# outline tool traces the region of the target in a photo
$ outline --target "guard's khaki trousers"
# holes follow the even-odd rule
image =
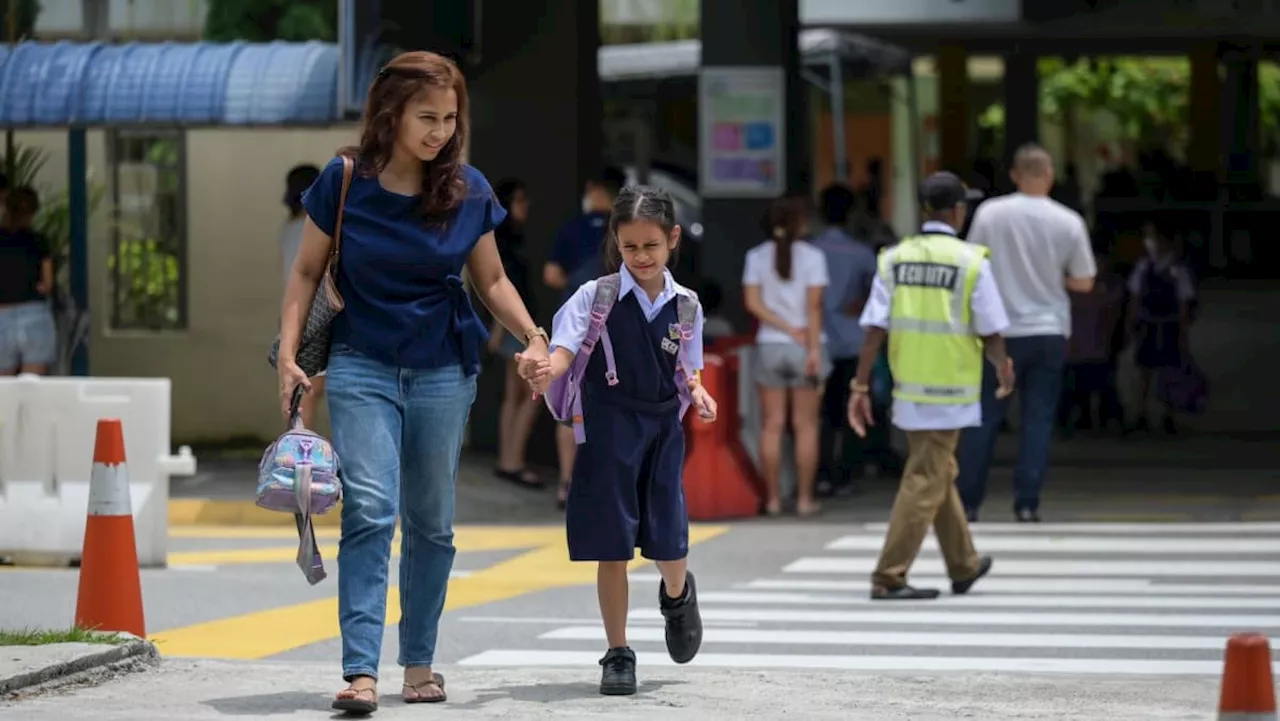
[[[959,429],[942,431],[907,431],[908,456],[892,510],[885,542],[872,581],[874,585],[892,589],[905,585],[907,574],[931,526],[935,529],[950,579],[962,581],[974,578],[979,571],[979,557],[974,548],[961,501],[954,483],[958,473],[955,452],[960,433]]]

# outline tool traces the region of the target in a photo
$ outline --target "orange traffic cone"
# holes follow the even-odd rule
[[[144,615],[122,425],[120,419],[100,419],[97,428],[75,617],[76,626],[106,632],[126,632],[145,638]]]
[[[1268,640],[1264,635],[1253,633],[1242,633],[1231,636],[1227,643],[1218,717],[1219,721],[1277,721],[1277,709],[1272,668],[1272,656]]]

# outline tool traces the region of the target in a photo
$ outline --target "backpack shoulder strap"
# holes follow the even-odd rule
[[[687,291],[677,294],[677,316],[681,334],[681,340],[678,352],[675,379],[678,393],[681,402],[680,409],[681,420],[692,403],[691,393],[688,384],[694,373],[690,366],[687,351],[687,345],[694,335],[694,323],[699,304],[696,294],[691,291]]]
[[[590,354],[601,334],[605,324],[617,299],[620,286],[620,276],[616,273],[602,277],[597,280],[591,307],[589,323],[587,331],[580,348],[579,354]]]
[[[697,296],[692,290],[677,295],[677,312],[678,322],[680,326],[683,340],[687,341],[692,337],[694,324],[699,303]]]
[[[605,353],[606,367],[605,377],[609,386],[618,384],[615,359],[612,344],[605,324],[617,300],[620,291],[621,279],[619,272],[600,277],[597,282],[591,313],[590,325],[583,345],[588,354],[598,338],[601,342]],[[587,338],[591,340],[590,347],[586,342]]]
[[[605,324],[617,299],[620,287],[620,276],[615,273],[597,279],[591,306],[588,326],[584,337],[566,375],[559,381],[564,383],[562,402],[570,408],[569,417],[577,444],[584,443],[585,436],[579,387],[585,374],[586,367],[597,342],[602,342],[606,356],[607,367],[606,378],[612,384],[617,382],[612,348]],[[547,395],[549,405],[552,397]]]
[[[597,279],[592,309],[593,313],[599,312],[607,317],[618,297],[621,283],[620,273],[613,273]]]

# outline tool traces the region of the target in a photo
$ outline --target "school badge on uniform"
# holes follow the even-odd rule
[[[682,332],[681,331],[681,327],[679,323],[671,323],[668,327],[668,337],[673,341],[677,341],[681,339]]]
[[[677,354],[679,350],[679,345],[670,339],[662,339],[661,346],[663,350],[673,355]]]

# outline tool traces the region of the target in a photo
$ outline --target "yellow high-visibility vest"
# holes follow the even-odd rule
[[[894,398],[924,404],[964,404],[980,402],[983,366],[983,343],[972,328],[971,298],[981,262],[988,254],[987,248],[962,241],[952,236],[940,234],[927,234],[908,238],[882,252],[878,264],[879,277],[892,298],[889,334],[889,362],[894,381]]]

